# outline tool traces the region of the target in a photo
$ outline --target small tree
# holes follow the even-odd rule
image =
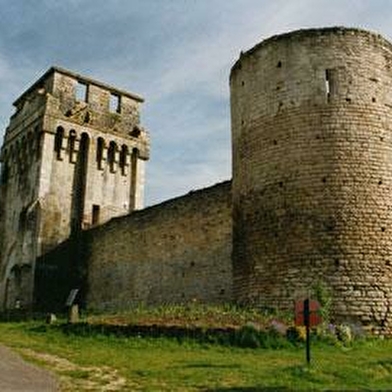
[[[324,281],[318,281],[313,285],[312,290],[313,294],[315,298],[320,304],[320,314],[322,318],[324,323],[329,323],[331,318],[332,296],[331,290]]]

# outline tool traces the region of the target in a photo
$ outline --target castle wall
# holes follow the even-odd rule
[[[357,29],[328,28],[298,31],[269,38],[242,55],[234,66],[230,76],[233,153],[233,180],[139,211],[133,211],[142,207],[144,164],[150,154],[148,133],[140,126],[139,109],[142,98],[62,69],[52,68],[14,103],[18,111],[12,116],[1,152],[2,170],[0,189],[0,306],[11,307],[17,302],[30,302],[36,257],[38,257],[35,299],[39,308],[61,308],[70,289],[81,288],[81,301],[91,310],[126,310],[138,303],[159,304],[195,301],[213,303],[232,301],[264,307],[292,310],[294,301],[303,299],[323,285],[329,289],[333,298],[332,314],[335,319],[357,321],[375,333],[392,334],[392,160],[392,45],[379,35]]]
[[[233,146],[234,296],[239,301],[292,310],[293,301],[305,297],[314,285],[323,284],[332,289],[334,314],[337,319],[353,319],[381,333],[392,333],[392,199],[390,195],[392,188],[392,45],[378,35],[357,29],[331,28],[327,29],[299,31],[268,39],[240,57],[231,72],[231,98]]]
[[[230,183],[226,182],[203,190],[192,192],[187,195],[144,210],[135,212],[126,217],[116,218],[104,225],[85,233],[88,275],[87,282],[87,306],[92,309],[107,310],[117,310],[126,309],[138,303],[154,304],[177,303],[196,301],[212,303],[226,302],[231,299],[231,254],[232,232]]]

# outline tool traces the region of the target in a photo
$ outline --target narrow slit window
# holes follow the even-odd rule
[[[61,153],[63,142],[64,134],[64,130],[62,127],[58,127],[56,132],[54,146],[54,150],[56,154],[56,157],[59,161],[61,158]]]
[[[87,84],[82,82],[78,82],[76,86],[76,100],[78,101],[87,102],[88,100],[88,86]]]
[[[122,145],[120,153],[120,160],[119,165],[120,163],[121,173],[122,175],[126,175],[127,158],[128,154],[128,148],[126,145]]]
[[[68,144],[69,160],[71,163],[75,163],[76,161],[76,138],[76,132],[73,130],[71,130],[69,134]]]
[[[119,95],[112,93],[110,95],[110,111],[114,113],[120,113],[121,109],[121,99]]]
[[[103,161],[104,143],[104,139],[100,137],[97,140],[96,160],[97,162],[98,169],[101,170],[103,169]]]
[[[326,69],[325,72],[325,89],[327,101],[329,102],[331,98],[335,95],[336,91],[336,79],[335,70],[331,69]]]
[[[92,209],[92,225],[96,225],[99,224],[100,220],[100,206],[98,205],[93,204]]]
[[[131,161],[131,182],[130,203],[130,211],[134,210],[136,206],[136,200],[137,194],[136,190],[138,177],[138,164],[139,150],[135,148],[132,150]]]
[[[110,172],[114,173],[115,172],[115,168],[116,158],[117,147],[116,143],[112,141],[111,143],[110,141],[108,152],[108,161]]]

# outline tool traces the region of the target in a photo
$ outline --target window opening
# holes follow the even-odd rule
[[[93,204],[92,209],[92,225],[97,225],[99,223],[100,219],[100,206],[98,205]]]
[[[119,95],[112,93],[110,95],[110,112],[116,113],[120,113],[121,109],[121,100]]]
[[[135,148],[132,150],[131,161],[131,182],[130,187],[131,185],[130,196],[130,211],[134,210],[136,206],[136,190],[138,175],[137,177],[139,150]]]
[[[327,100],[331,99],[330,98],[330,73],[328,69],[325,72],[325,82],[326,92]]]
[[[69,156],[69,160],[71,163],[75,163],[76,161],[76,154],[75,150],[76,144],[76,132],[73,130],[71,130],[69,134],[68,144]]]
[[[136,125],[135,125],[132,130],[129,134],[134,137],[138,138],[140,136],[141,132],[140,128]]]
[[[90,113],[88,112],[87,111],[84,117],[83,122],[87,124],[90,122]]]
[[[97,140],[96,160],[97,162],[98,169],[101,170],[103,169],[103,159],[104,143],[104,139],[100,137]]]
[[[328,101],[332,98],[331,97],[335,95],[336,91],[336,71],[332,69],[326,69],[325,72],[325,88],[327,101]]]
[[[117,147],[116,143],[112,141],[111,143],[110,141],[108,152],[108,160],[110,171],[113,172],[115,171],[115,162]]]
[[[56,153],[56,157],[59,161],[61,158],[61,151],[63,143],[64,134],[64,130],[62,127],[58,127],[56,132],[54,146],[54,150]]]
[[[122,175],[126,175],[127,158],[128,154],[128,148],[126,145],[122,145],[120,155],[120,163],[121,173]]]
[[[85,83],[78,81],[76,87],[76,100],[78,101],[87,102],[88,100],[88,85]]]

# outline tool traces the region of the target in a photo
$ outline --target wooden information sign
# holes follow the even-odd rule
[[[311,358],[310,351],[310,328],[319,324],[323,321],[319,313],[320,309],[320,305],[318,301],[307,299],[303,301],[297,301],[295,305],[295,324],[298,326],[306,326],[306,360],[309,365]]]
[[[320,311],[320,305],[318,301],[314,300],[309,300],[309,327],[313,327],[318,325],[323,321],[319,313]],[[295,325],[300,326],[306,326],[305,319],[305,301],[297,301],[295,305]]]

